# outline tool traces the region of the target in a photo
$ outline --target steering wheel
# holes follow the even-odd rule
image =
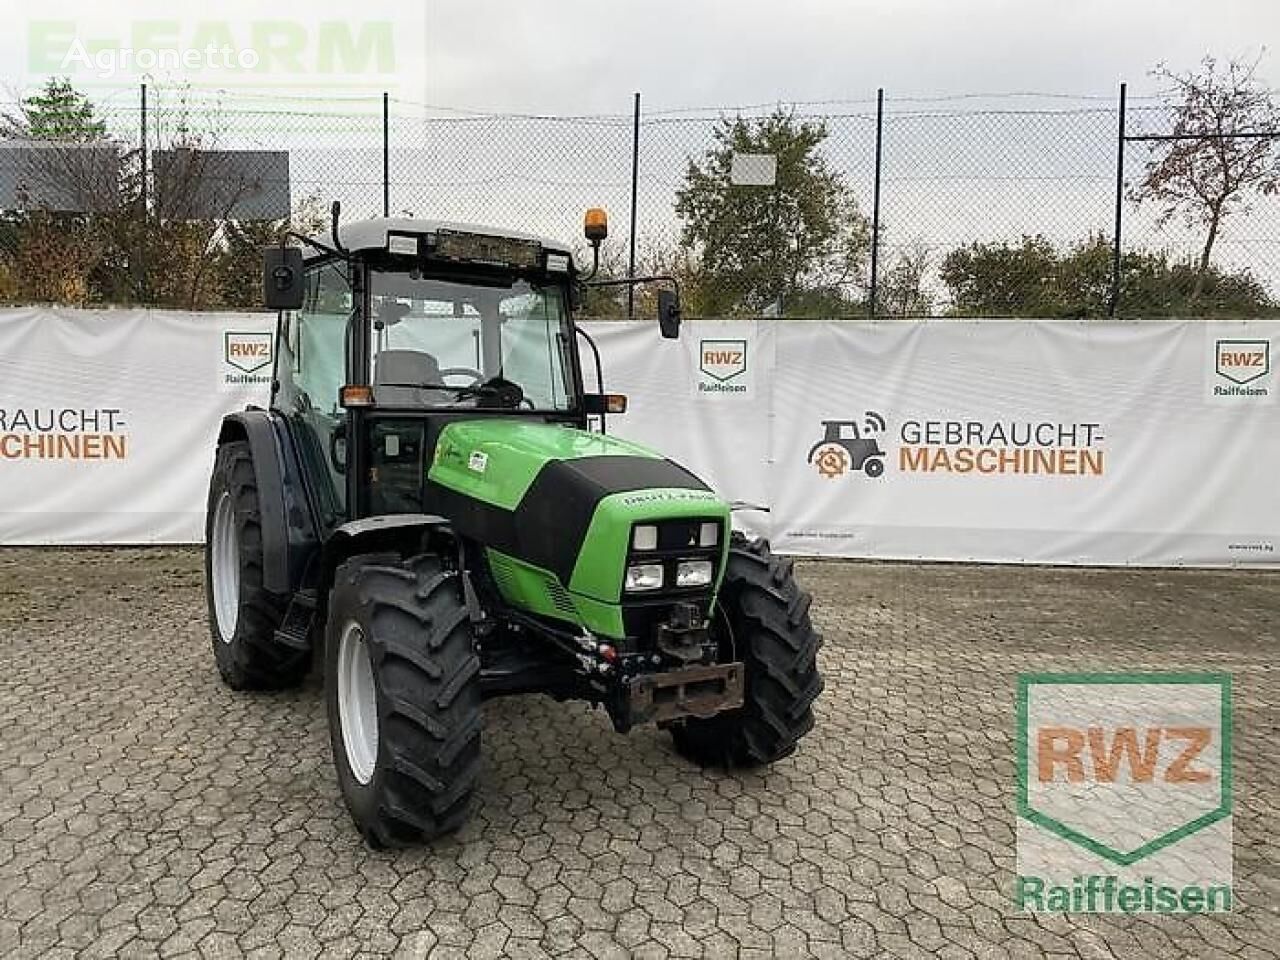
[[[442,379],[448,376],[472,376],[473,382],[465,386],[473,386],[478,385],[487,379],[482,372],[471,368],[461,367],[442,368],[439,372]]]

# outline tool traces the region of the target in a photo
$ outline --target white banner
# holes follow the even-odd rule
[[[133,310],[79,310],[30,308],[0,311],[0,544],[182,543],[203,541],[204,503],[218,428],[224,412],[266,402],[270,383],[273,316]]]
[[[663,341],[653,324],[588,323],[604,355],[606,389],[630,394],[629,413],[609,418],[609,431],[648,443],[697,472],[727,498],[769,510],[740,509],[735,521],[790,553],[835,556],[1046,563],[1276,566],[1280,503],[1274,492],[1280,461],[1275,354],[1280,324],[1043,322],[797,323],[761,321],[686,324],[681,341]],[[260,314],[188,314],[160,311],[85,311],[34,308],[0,311],[0,544],[193,543],[202,538],[205,490],[219,418],[228,411],[267,402],[273,318]],[[595,370],[584,355],[589,390]]]
[[[769,514],[739,513],[741,525],[765,533],[782,552],[829,556],[1067,564],[1218,565],[1276,566],[1280,531],[1280,412],[1274,368],[1280,323],[1099,323],[1014,320],[973,322],[688,324],[679,344],[661,344],[651,331],[604,324],[593,327],[607,360],[608,386],[631,393],[634,413],[617,421],[615,431],[670,452],[731,499],[768,504]]]

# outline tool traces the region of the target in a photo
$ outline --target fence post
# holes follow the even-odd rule
[[[382,97],[383,141],[382,171],[383,185],[383,217],[389,217],[390,204],[389,155],[389,93],[384,91]]]
[[[147,260],[147,234],[149,222],[148,171],[148,86],[144,81],[140,86],[140,203],[141,227],[138,236],[138,257],[139,263],[138,286],[139,297],[144,306],[148,301]]]
[[[638,171],[641,104],[641,94],[637,91],[634,95],[631,186],[629,240],[628,279],[634,279],[635,273],[637,222]],[[634,285],[627,285],[627,320],[634,320]]]
[[[880,225],[882,152],[884,89],[880,87],[877,92],[875,151],[870,271],[868,314],[869,318],[874,318],[877,313]]]
[[[1115,194],[1113,254],[1111,288],[1108,309],[1108,316],[1115,317],[1118,307],[1121,287],[1123,198],[1126,131],[1126,105],[1127,85],[1122,82],[1119,90],[1117,156]]]

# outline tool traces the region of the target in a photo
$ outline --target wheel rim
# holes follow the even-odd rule
[[[357,623],[351,622],[345,628],[341,637],[338,655],[338,710],[342,735],[347,761],[353,775],[360,784],[367,784],[372,778],[376,762],[378,747],[376,692],[370,658],[363,631]]]
[[[238,623],[240,581],[238,532],[236,527],[234,505],[229,491],[224,491],[217,502],[212,529],[211,557],[212,563],[211,577],[215,616],[220,636],[224,643],[231,643]]]

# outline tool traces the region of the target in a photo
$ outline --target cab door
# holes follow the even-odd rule
[[[346,359],[354,301],[349,266],[341,261],[331,260],[309,265],[305,274],[305,298],[301,310],[285,315],[277,348],[275,408],[285,415],[300,452],[309,484],[326,529],[348,518],[346,498],[347,416],[339,401],[339,391],[346,381]]]

